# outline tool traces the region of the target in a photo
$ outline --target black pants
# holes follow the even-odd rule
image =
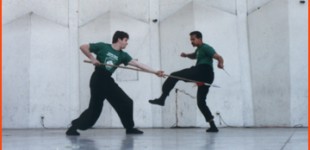
[[[106,98],[108,101],[116,111],[125,129],[129,129],[134,127],[133,114],[133,102],[131,98],[116,84],[110,73],[104,70],[96,68],[96,69],[92,75],[90,80],[90,84],[91,96],[89,105],[87,109],[76,119],[72,121],[72,125],[78,129],[85,130],[92,127],[98,119],[101,113],[103,105],[103,102]]]
[[[194,66],[190,68],[185,69],[175,72],[174,72],[170,75],[181,77],[198,81],[202,81],[207,83],[212,84],[214,79],[214,74],[213,69],[211,66],[207,65],[197,65],[199,66]],[[214,118],[209,108],[206,103],[206,97],[208,93],[209,89],[210,86],[204,86],[198,86],[197,97],[197,104],[201,112],[204,116],[207,122],[208,122]],[[174,78],[169,77],[164,83],[162,89],[162,98],[166,98],[179,80]]]

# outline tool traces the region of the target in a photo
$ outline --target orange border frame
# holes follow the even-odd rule
[[[310,93],[309,86],[310,82],[309,81],[309,63],[310,65],[309,56],[310,58],[309,51],[309,40],[310,42],[309,37],[309,32],[310,34],[309,29],[309,13],[310,15],[309,10],[310,4],[309,4],[310,2],[308,1],[305,2],[308,3],[308,15],[307,13],[308,17],[308,42],[307,46],[308,50],[308,69],[307,67],[308,72],[307,70],[308,76],[308,149],[310,149],[309,145],[310,141],[309,138],[310,140],[310,134],[309,136],[310,131],[309,126],[310,113],[309,108],[310,104],[309,106],[309,91]]]
[[[309,127],[309,118],[310,120],[309,113],[310,115],[309,110],[309,105],[310,107],[309,102],[309,90],[310,92],[309,87],[309,82],[310,84],[309,79],[309,63],[310,65],[309,60],[309,55],[310,57],[309,52],[309,32],[310,34],[309,29],[309,9],[310,5],[309,2],[310,4],[309,0],[305,2],[308,3],[308,46],[307,44],[308,50],[308,69],[307,67],[308,71],[307,74],[308,72],[308,149],[310,149],[309,145],[310,141],[309,143],[310,139],[309,141],[310,138],[309,133],[310,132]]]
[[[0,24],[1,22],[0,32],[1,36],[0,37],[0,47],[1,45],[0,56],[1,59],[0,64],[1,69],[0,78],[0,97],[1,95],[0,102],[0,113],[1,117],[0,126],[1,127],[0,134],[1,135],[0,138],[0,145],[2,150],[2,0],[0,0],[0,17],[1,15]]]

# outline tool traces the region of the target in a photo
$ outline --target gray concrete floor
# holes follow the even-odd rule
[[[3,129],[2,138],[3,142],[2,146],[3,150],[308,150],[308,128],[220,128],[220,132],[216,133],[206,133],[204,128],[181,128],[159,129],[150,129],[141,129],[145,133],[142,135],[126,135],[124,129],[92,129],[84,131],[80,131],[81,136],[75,137],[65,136],[65,129],[27,129],[23,130]]]

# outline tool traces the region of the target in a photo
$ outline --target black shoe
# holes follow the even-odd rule
[[[155,99],[153,100],[149,100],[149,103],[158,105],[163,106],[164,106],[164,102],[165,104],[164,100],[159,99]]]
[[[212,127],[208,129],[207,128],[206,132],[219,132],[218,128],[214,127]]]
[[[77,132],[77,129],[71,126],[66,132],[66,135],[71,136],[78,136],[81,134]]]
[[[131,128],[133,129],[126,129],[126,134],[143,134],[143,131],[141,131],[135,128]]]

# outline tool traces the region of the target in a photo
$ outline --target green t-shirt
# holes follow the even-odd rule
[[[115,65],[119,65],[121,64],[128,65],[128,64],[132,59],[132,57],[127,53],[121,50],[119,51],[113,49],[111,44],[108,44],[101,42],[97,43],[90,43],[90,52],[92,52],[96,54],[97,56],[97,60],[101,62],[101,63]],[[103,68],[112,73],[116,70],[116,67],[106,66],[100,66]]]
[[[198,47],[195,51],[197,60],[196,65],[205,64],[210,65],[213,69],[213,57],[216,52],[213,48],[213,47],[210,46],[204,43],[202,45]]]

